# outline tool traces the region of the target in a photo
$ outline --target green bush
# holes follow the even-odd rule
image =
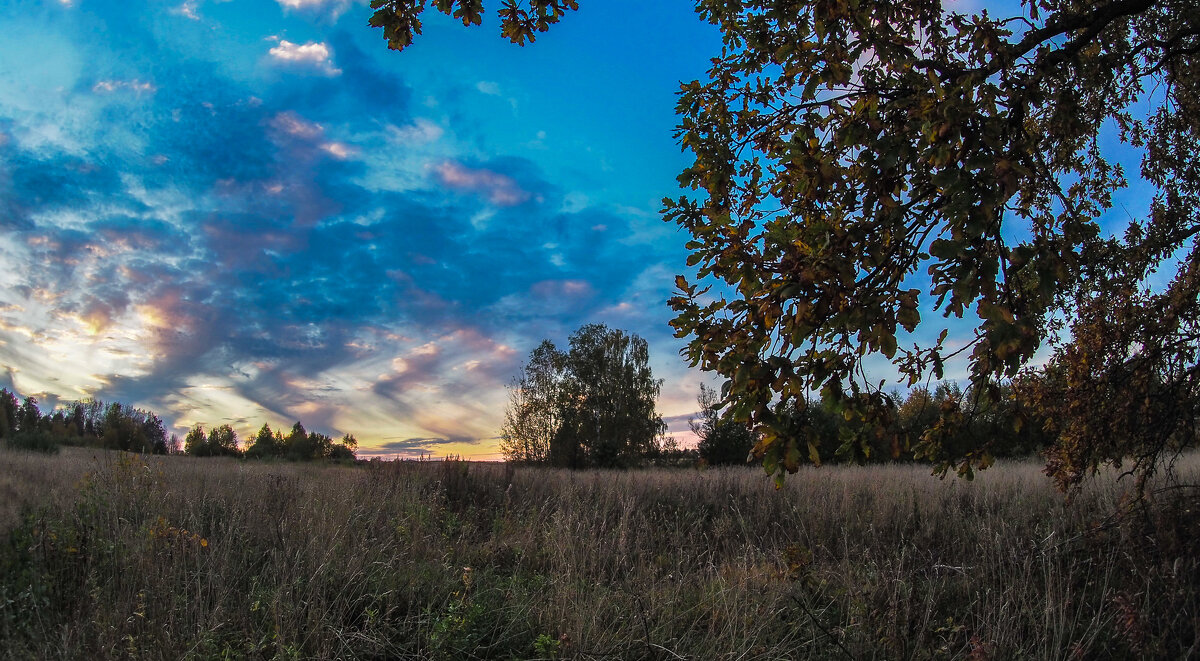
[[[50,432],[39,429],[32,431],[22,431],[4,439],[8,448],[19,450],[41,452],[49,454],[58,453],[60,444]]]

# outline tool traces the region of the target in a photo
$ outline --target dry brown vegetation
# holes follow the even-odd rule
[[[644,659],[941,658],[1000,659],[1184,658],[1197,652],[1200,563],[1192,545],[1200,531],[1194,489],[1159,490],[1153,501],[1132,506],[1124,500],[1125,484],[1103,476],[1067,505],[1033,463],[1000,464],[971,482],[933,479],[918,465],[804,469],[777,492],[759,469],[575,472],[453,462],[342,467],[129,455],[68,448],[57,457],[0,451],[0,658],[640,658]],[[1200,470],[1193,456],[1181,473],[1193,483]]]

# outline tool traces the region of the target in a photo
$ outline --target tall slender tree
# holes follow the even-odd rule
[[[737,422],[722,414],[719,407],[721,400],[720,393],[702,383],[697,401],[700,408],[699,419],[689,419],[689,425],[692,431],[699,439],[697,450],[701,458],[709,465],[743,465],[747,463],[756,441],[754,433],[746,424]]]

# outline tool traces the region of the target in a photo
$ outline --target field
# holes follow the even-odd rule
[[[1183,658],[1196,655],[1200,631],[1200,518],[1193,489],[1162,484],[1150,503],[1130,504],[1127,483],[1103,475],[1067,505],[1033,462],[1000,464],[970,482],[935,479],[918,466],[836,467],[802,470],[777,492],[761,471],[750,468],[577,473],[461,462],[326,466],[129,455],[69,448],[54,456],[0,451],[0,658],[318,658],[469,659],[473,658],[680,659],[1020,659]],[[1189,455],[1179,466],[1185,482],[1198,482],[1200,461]]]

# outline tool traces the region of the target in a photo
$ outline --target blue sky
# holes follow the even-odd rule
[[[664,305],[684,260],[683,237],[658,218],[659,199],[676,192],[674,177],[688,163],[671,136],[678,81],[699,78],[720,44],[715,30],[697,19],[686,0],[589,2],[528,48],[501,41],[495,16],[471,31],[429,10],[424,35],[402,55],[388,50],[364,3],[312,0],[261,0],[124,3],[77,1],[0,3],[0,305],[0,384],[51,403],[93,396],[156,410],[174,428],[229,422],[244,433],[266,422],[356,434],[367,452],[492,455],[509,383],[530,349],[546,337],[560,343],[579,325],[597,320],[647,337],[656,374],[665,380],[659,408],[675,432],[685,430],[702,375],[685,368]]]

